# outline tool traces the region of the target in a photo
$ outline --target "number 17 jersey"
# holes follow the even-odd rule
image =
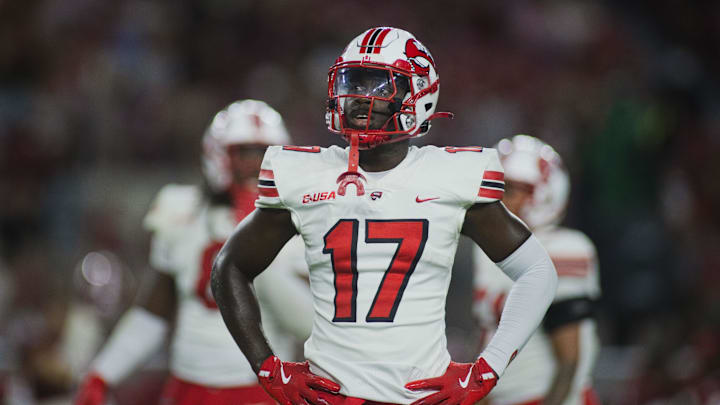
[[[348,148],[290,147],[272,146],[266,151],[260,175],[260,194],[256,207],[287,209],[305,244],[315,313],[312,333],[305,345],[305,355],[313,372],[338,382],[344,395],[382,402],[409,403],[426,395],[404,389],[406,382],[442,375],[449,364],[445,331],[445,305],[452,265],[466,210],[475,203],[488,203],[501,199],[504,187],[502,169],[495,150],[476,147],[455,148],[411,147],[405,159],[390,171],[370,173],[358,170],[367,179],[364,195],[358,197],[352,184],[343,197],[337,193],[337,176],[347,169]]]

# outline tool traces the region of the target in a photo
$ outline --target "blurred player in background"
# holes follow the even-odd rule
[[[439,92],[439,78],[431,54],[411,33],[390,26],[369,29],[351,41],[330,69],[326,115],[328,128],[350,142],[350,147],[270,147],[265,154],[261,174],[261,189],[256,211],[242,221],[219,254],[213,272],[213,290],[227,326],[252,365],[261,383],[281,404],[438,404],[472,404],[490,391],[512,357],[537,328],[556,291],[556,272],[548,255],[526,226],[502,206],[503,174],[496,150],[477,147],[410,147],[409,138],[428,133],[431,120],[448,113],[435,113]],[[515,282],[497,335],[474,363],[451,363],[445,333],[445,306],[455,251],[461,232],[479,244]],[[282,361],[265,341],[251,284],[286,242],[299,232],[305,242],[316,314],[311,336],[305,344],[305,364]]]
[[[203,167],[206,183],[204,187],[170,184],[161,189],[144,221],[145,227],[153,232],[150,265],[157,270],[151,290],[125,313],[95,360],[76,398],[75,405],[100,405],[106,400],[108,389],[116,386],[161,346],[172,322],[175,326],[170,355],[170,375],[160,400],[163,405],[198,405],[275,404],[257,383],[256,375],[233,341],[224,324],[211,293],[209,283],[213,259],[236,224],[253,210],[258,191],[257,179],[263,154],[268,145],[289,143],[289,137],[279,113],[261,101],[245,100],[232,103],[215,116],[203,138]],[[287,356],[294,357],[296,338],[304,340],[310,333],[312,309],[307,283],[300,276],[307,273],[302,244],[297,238],[290,241],[262,277],[255,281],[263,316],[263,323],[273,348]]]
[[[508,368],[488,398],[493,405],[523,405],[540,404],[589,405],[598,403],[591,389],[592,368],[599,346],[593,312],[600,293],[595,247],[587,236],[579,231],[558,226],[564,215],[569,193],[569,179],[559,155],[548,145],[532,136],[518,135],[510,139],[502,139],[497,146],[505,172],[505,194],[503,201],[507,208],[525,221],[550,254],[558,273],[559,279],[557,294],[540,327]],[[500,320],[501,312],[512,283],[480,249],[475,249],[475,293],[474,312],[487,338],[492,337]]]

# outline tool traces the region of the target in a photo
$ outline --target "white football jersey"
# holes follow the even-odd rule
[[[550,254],[558,274],[558,288],[553,304],[576,298],[598,299],[600,293],[598,269],[595,247],[587,236],[578,231],[560,227],[550,227],[533,232]],[[551,386],[556,366],[551,342],[547,333],[541,325],[531,337],[524,347],[510,364],[496,386],[489,395],[493,405],[506,405],[522,403],[543,398]],[[474,254],[475,270],[475,286],[474,313],[484,330],[487,343],[497,327],[505,299],[513,283],[479,248],[475,248]],[[592,385],[592,370],[599,347],[595,321],[590,318],[580,320],[580,359],[573,383],[565,405],[583,405],[583,391]]]
[[[260,197],[256,202],[257,207],[287,209],[305,244],[315,311],[312,334],[305,345],[305,356],[310,361],[311,371],[340,383],[342,394],[371,400],[405,404],[429,394],[405,390],[404,385],[410,381],[443,375],[449,363],[445,332],[445,304],[455,252],[467,209],[474,204],[492,202],[502,198],[503,172],[495,150],[476,147],[457,148],[411,147],[407,156],[398,166],[385,172],[371,173],[359,170],[367,179],[364,195],[357,197],[354,186],[349,186],[345,196],[338,195],[337,177],[348,169],[348,148],[292,147],[273,146],[267,149],[260,174]]]
[[[168,185],[161,190],[145,220],[145,227],[153,232],[150,256],[150,265],[174,277],[178,300],[176,323],[171,349],[170,370],[176,377],[193,383],[214,387],[225,387],[257,384],[257,377],[225,326],[210,289],[210,274],[214,258],[236,225],[236,213],[228,208],[211,207],[206,203],[199,188],[194,186]],[[308,277],[302,244],[299,238],[293,238],[284,248],[268,269],[255,279],[264,328],[272,347],[281,358],[293,358],[295,339],[288,332],[288,328],[302,331],[303,327],[309,332],[312,317],[297,317],[294,321],[300,325],[283,325],[279,321],[282,317],[273,310],[273,299],[282,299],[290,306],[312,308],[309,288],[299,277]],[[274,283],[278,289],[263,288],[267,283]],[[290,295],[286,290],[292,286]],[[281,295],[274,298],[270,294]]]

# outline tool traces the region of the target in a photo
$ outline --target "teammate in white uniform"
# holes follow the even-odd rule
[[[351,147],[270,147],[263,158],[258,209],[241,223],[218,255],[213,272],[213,290],[226,324],[254,368],[262,385],[282,404],[373,403],[472,404],[487,394],[514,354],[537,327],[556,290],[556,274],[548,255],[526,227],[499,202],[503,192],[503,171],[495,150],[476,147],[409,147],[409,138],[427,133],[432,119],[448,113],[434,114],[440,88],[433,59],[423,45],[407,31],[378,26],[356,37],[329,71],[328,129],[343,135]],[[451,363],[446,346],[444,313],[451,268],[460,233],[473,238],[516,282],[499,333],[474,364]],[[288,239],[298,232],[305,243],[315,314],[312,334],[305,346],[306,363],[281,362],[265,342],[250,284]]]
[[[505,171],[506,191],[504,202],[510,210],[518,215],[528,224],[550,255],[558,272],[559,280],[557,294],[541,326],[508,368],[496,387],[488,397],[494,405],[521,405],[541,404],[587,405],[596,404],[597,400],[591,388],[592,369],[599,346],[593,314],[595,303],[600,294],[596,253],[593,243],[582,232],[558,226],[564,214],[569,192],[569,179],[558,154],[548,145],[533,137],[518,135],[510,139],[504,139],[497,145]],[[480,249],[475,249],[475,293],[474,312],[487,338],[491,337],[498,323],[503,304],[512,283]]]
[[[150,259],[151,266],[158,271],[150,295],[126,313],[95,360],[76,401],[76,405],[101,405],[107,388],[115,386],[162,345],[170,320],[175,320],[170,359],[171,376],[160,399],[163,405],[185,404],[190,405],[275,404],[257,383],[256,375],[228,333],[211,293],[209,284],[212,261],[237,223],[254,209],[254,202],[257,197],[257,177],[263,152],[268,145],[289,142],[289,137],[279,114],[264,102],[245,100],[233,103],[216,115],[203,138],[203,162],[207,193],[199,186],[167,184],[159,193],[144,221],[145,228],[153,232]],[[306,282],[307,270],[301,241],[297,237],[284,247],[283,251],[255,283],[263,311],[263,321],[274,350],[293,357],[297,338],[304,340],[310,333],[312,303]],[[297,308],[299,312],[290,316],[287,307]]]

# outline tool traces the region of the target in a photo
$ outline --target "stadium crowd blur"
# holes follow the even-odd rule
[[[163,183],[199,182],[199,139],[212,114],[236,98],[262,98],[281,113],[298,143],[324,146],[341,142],[325,129],[326,72],[348,38],[369,27],[386,24],[410,30],[432,50],[442,79],[441,110],[456,112],[456,120],[440,122],[421,143],[488,146],[514,133],[530,133],[554,145],[569,166],[573,189],[566,223],[587,232],[597,245],[602,274],[601,331],[604,348],[597,365],[598,391],[606,404],[720,404],[720,162],[720,57],[720,2],[524,1],[464,2],[460,1],[360,2],[218,0],[195,2],[136,0],[0,0],[0,381],[0,398],[13,396],[15,403],[31,404],[69,395],[87,362],[122,309],[130,302],[146,268],[147,238],[139,225],[152,197]],[[472,355],[469,290],[462,290],[471,273],[461,249],[448,314],[453,350],[460,357]]]

